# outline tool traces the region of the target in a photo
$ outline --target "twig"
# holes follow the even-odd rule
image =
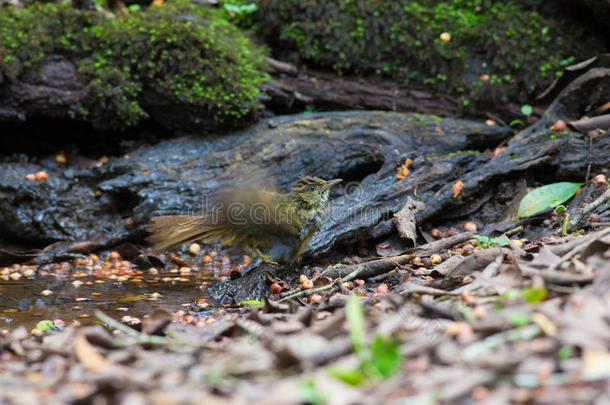
[[[282,302],[294,298],[303,296],[304,297],[328,290],[334,287],[336,288],[338,284],[341,284],[352,280],[359,276],[360,272],[364,271],[364,266],[360,265],[356,270],[344,277],[338,280],[333,283],[320,287],[307,290],[303,290],[288,295],[275,302]]]
[[[407,264],[413,257],[428,256],[440,252],[465,241],[471,238],[474,232],[465,232],[454,236],[436,241],[417,247],[408,249],[400,254],[370,261],[362,264],[347,266],[339,268],[331,268],[323,272],[316,278],[325,277],[329,277],[333,279],[339,277],[343,277],[354,272],[356,268],[364,267],[363,271],[359,274],[359,278],[369,278],[377,276],[390,271],[397,267]]]
[[[578,245],[570,251],[560,258],[551,264],[546,270],[542,271],[542,273],[551,272],[558,268],[561,264],[569,260],[579,253],[583,251],[594,242],[600,239],[607,234],[610,234],[610,227],[599,232],[589,240]]]
[[[116,320],[111,317],[100,311],[95,311],[94,314],[98,319],[113,328],[119,330],[124,333],[134,338],[133,341],[127,340],[127,343],[122,341],[120,345],[128,344],[141,343],[139,344],[145,343],[162,345],[166,345],[169,340],[165,337],[148,335],[140,332]]]
[[[510,236],[519,232],[523,230],[523,226],[521,225],[518,226],[510,230],[505,232],[505,234],[506,236]]]
[[[600,197],[595,200],[584,207],[578,210],[574,215],[567,228],[568,232],[573,232],[577,228],[583,217],[603,204],[610,200],[610,186]]]

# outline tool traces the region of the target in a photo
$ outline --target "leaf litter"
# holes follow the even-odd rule
[[[204,297],[185,304],[172,313],[157,305],[153,313],[138,317],[127,307],[129,315],[119,316],[102,305],[91,307],[89,317],[67,327],[61,319],[39,320],[31,330],[21,327],[0,329],[0,404],[68,403],[259,404],[361,404],[541,403],[548,404],[606,402],[610,399],[610,229],[600,221],[588,234],[573,234],[562,237],[548,234],[537,241],[513,239],[524,227],[515,221],[500,234],[477,234],[475,230],[464,232],[419,229],[414,216],[422,204],[412,200],[393,218],[400,235],[377,244],[378,257],[367,256],[369,249],[361,245],[362,255],[343,259],[340,264],[309,268],[295,283],[267,273],[270,289],[266,297],[213,308]],[[186,254],[160,255],[128,244],[99,258],[85,243],[54,246],[41,255],[37,265],[15,265],[1,269],[0,275],[8,284],[34,280],[35,275],[53,274],[59,278],[73,277],[76,290],[108,279],[117,288],[153,277],[153,282],[182,283],[205,270],[227,279],[250,262],[247,257],[234,264],[224,253],[189,247]],[[607,210],[607,192],[563,221],[577,229],[591,213]],[[160,300],[155,293],[136,291],[115,298],[116,305],[131,306]],[[76,303],[84,305],[99,298],[77,294]],[[418,232],[424,235],[425,245],[415,245]],[[44,300],[57,299],[58,294],[42,295]],[[15,314],[3,308],[5,318]]]

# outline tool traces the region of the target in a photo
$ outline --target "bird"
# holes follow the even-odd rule
[[[235,243],[240,244],[246,253],[258,258],[263,262],[276,265],[283,263],[300,262],[301,256],[312,237],[323,221],[325,207],[329,200],[331,188],[341,182],[341,179],[325,180],[317,177],[301,176],[288,192],[281,191],[269,186],[265,187],[252,185],[229,186],[219,192],[212,210],[201,215],[173,215],[152,217],[146,229],[150,234],[146,239],[156,249],[165,249],[184,243],[200,240],[207,243],[221,241],[223,246]]]

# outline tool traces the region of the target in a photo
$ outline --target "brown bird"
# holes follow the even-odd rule
[[[324,215],[324,208],[329,199],[330,188],[342,181],[337,179],[328,181],[315,177],[302,176],[289,192],[280,192],[270,188],[246,186],[232,187],[220,193],[212,212],[197,216],[182,215],[153,217],[147,229],[151,234],[147,239],[155,248],[161,249],[187,242],[199,240],[206,242],[222,241],[224,245],[235,243],[241,244],[247,253],[253,256],[259,256],[263,261],[274,264],[300,260],[300,256],[321,223]]]

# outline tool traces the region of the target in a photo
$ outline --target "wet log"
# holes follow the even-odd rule
[[[379,110],[436,114],[447,116],[455,116],[458,111],[458,100],[450,96],[438,95],[433,95],[426,92],[408,88],[389,81],[374,83],[354,78],[340,78],[329,73],[310,71],[294,74],[293,69],[287,70],[286,66],[279,66],[276,70],[272,80],[263,86],[263,90],[270,97],[265,103],[268,109],[277,114],[293,113],[302,111],[312,107],[319,111],[338,110]]]
[[[0,162],[0,232],[6,240],[43,246],[54,241],[93,241],[108,245],[130,240],[141,241],[144,234],[143,227],[153,215],[199,212],[206,195],[257,169],[262,169],[278,187],[287,188],[302,174],[344,179],[343,187],[336,190],[323,225],[311,242],[307,253],[324,254],[337,244],[383,236],[393,232],[393,214],[400,210],[409,196],[421,199],[427,207],[415,215],[418,222],[465,218],[484,224],[497,221],[514,195],[517,182],[525,178],[532,184],[563,180],[583,181],[588,169],[592,174],[610,166],[610,142],[607,136],[589,137],[570,128],[562,132],[548,130],[557,119],[574,120],[610,99],[610,69],[595,68],[583,75],[564,90],[539,122],[512,137],[500,153],[487,153],[506,141],[510,133],[508,129],[465,120],[445,119],[434,116],[388,112],[333,112],[287,116],[263,120],[251,128],[226,136],[192,136],[169,140],[116,158],[98,167],[84,168],[58,165],[51,159],[42,159],[39,163]],[[25,181],[25,175],[45,169],[50,177],[45,181]],[[407,158],[411,159],[410,174],[402,180],[397,178],[397,169]],[[464,183],[461,192],[455,197],[451,186],[458,181]],[[575,199],[571,211],[582,201]]]

